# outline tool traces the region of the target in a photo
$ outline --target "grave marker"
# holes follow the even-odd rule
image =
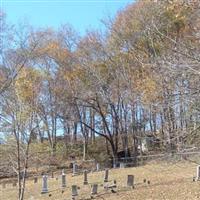
[[[199,166],[198,164],[197,169],[196,181],[199,181],[200,179],[200,164]]]
[[[65,173],[62,173],[61,177],[62,183],[62,188],[65,188],[66,186],[66,177]]]
[[[43,174],[42,181],[42,189],[41,193],[44,194],[44,193],[48,193],[48,185],[47,180],[48,182],[48,176],[44,175]]]
[[[107,169],[105,169],[104,180],[104,182],[108,182],[108,180],[109,170]]]
[[[75,197],[78,196],[77,186],[76,185],[72,185],[72,200],[75,200]]]
[[[88,184],[87,174],[87,170],[84,170],[84,180],[83,184],[86,185]]]
[[[134,176],[132,175],[128,175],[127,182],[127,186],[130,187],[134,188]]]
[[[98,186],[98,184],[93,184],[92,186],[91,195],[93,195],[97,194]]]
[[[73,176],[77,174],[77,169],[78,167],[76,163],[74,161],[73,166],[73,174],[72,172]]]

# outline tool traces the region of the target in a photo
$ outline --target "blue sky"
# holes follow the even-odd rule
[[[62,24],[68,23],[72,25],[76,30],[83,35],[86,29],[95,29],[103,27],[100,20],[104,18],[108,15],[115,16],[118,10],[122,9],[128,4],[132,3],[134,0],[56,0],[0,0],[3,11],[6,12],[7,17],[7,21],[16,24],[20,22],[27,21],[32,25],[36,27],[52,27],[56,29]]]

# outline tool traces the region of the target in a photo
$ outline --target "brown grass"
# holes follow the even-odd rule
[[[164,162],[162,163],[151,163],[147,165],[133,168],[117,169],[110,170],[109,177],[111,181],[115,179],[117,182],[117,193],[112,193],[109,191],[105,191],[102,186],[104,173],[100,172],[90,173],[88,176],[89,181],[89,185],[85,186],[83,184],[83,176],[81,175],[73,177],[69,174],[67,174],[67,187],[64,191],[64,193],[61,193],[60,183],[60,179],[57,180],[49,178],[49,194],[40,194],[41,190],[41,179],[39,179],[38,183],[34,185],[33,180],[27,181],[27,185],[25,197],[26,200],[67,200],[71,199],[71,185],[74,184],[80,186],[79,195],[79,199],[86,199],[90,198],[90,188],[90,184],[94,183],[99,183],[98,194],[94,199],[121,200],[187,200],[191,200],[200,199],[200,182],[193,182],[192,179],[196,172],[196,164],[187,162],[169,163]],[[6,190],[1,187],[0,194],[0,200],[17,200],[17,187],[12,187],[12,185],[7,185]],[[135,181],[136,185],[134,190],[126,187],[127,175],[131,174],[135,175]],[[143,179],[150,180],[150,185],[143,183]],[[51,194],[51,197],[48,195]]]

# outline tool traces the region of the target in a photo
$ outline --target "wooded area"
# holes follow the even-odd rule
[[[106,28],[104,32],[96,30],[89,31],[83,38],[69,25],[62,25],[59,30],[48,29],[35,29],[24,23],[19,27],[6,23],[6,14],[2,12],[0,18],[1,27],[0,80],[0,126],[1,138],[0,151],[4,162],[12,163],[12,167],[18,175],[19,186],[25,185],[25,178],[21,180],[20,175],[22,171],[26,174],[29,166],[28,162],[33,152],[46,151],[51,158],[56,158],[57,153],[61,152],[66,157],[75,156],[84,160],[89,159],[100,159],[99,156],[117,159],[119,151],[123,151],[126,157],[130,154],[136,156],[150,151],[163,152],[181,151],[188,147],[195,147],[199,145],[200,139],[200,12],[200,1],[194,1],[180,0],[164,1],[139,0],[117,14],[114,19],[108,18],[102,21]],[[19,198],[23,199],[23,187],[19,187]],[[148,140],[152,141],[151,147],[144,147]]]

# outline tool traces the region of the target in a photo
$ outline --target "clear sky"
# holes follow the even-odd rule
[[[94,29],[102,27],[100,20],[104,18],[108,15],[113,16],[117,13],[117,11],[124,8],[128,4],[132,3],[134,0],[0,0],[3,10],[7,16],[7,21],[16,24],[22,21],[28,21],[32,25],[38,27],[51,27],[58,28],[62,24],[68,23],[72,25],[76,30],[83,35],[86,29]]]

